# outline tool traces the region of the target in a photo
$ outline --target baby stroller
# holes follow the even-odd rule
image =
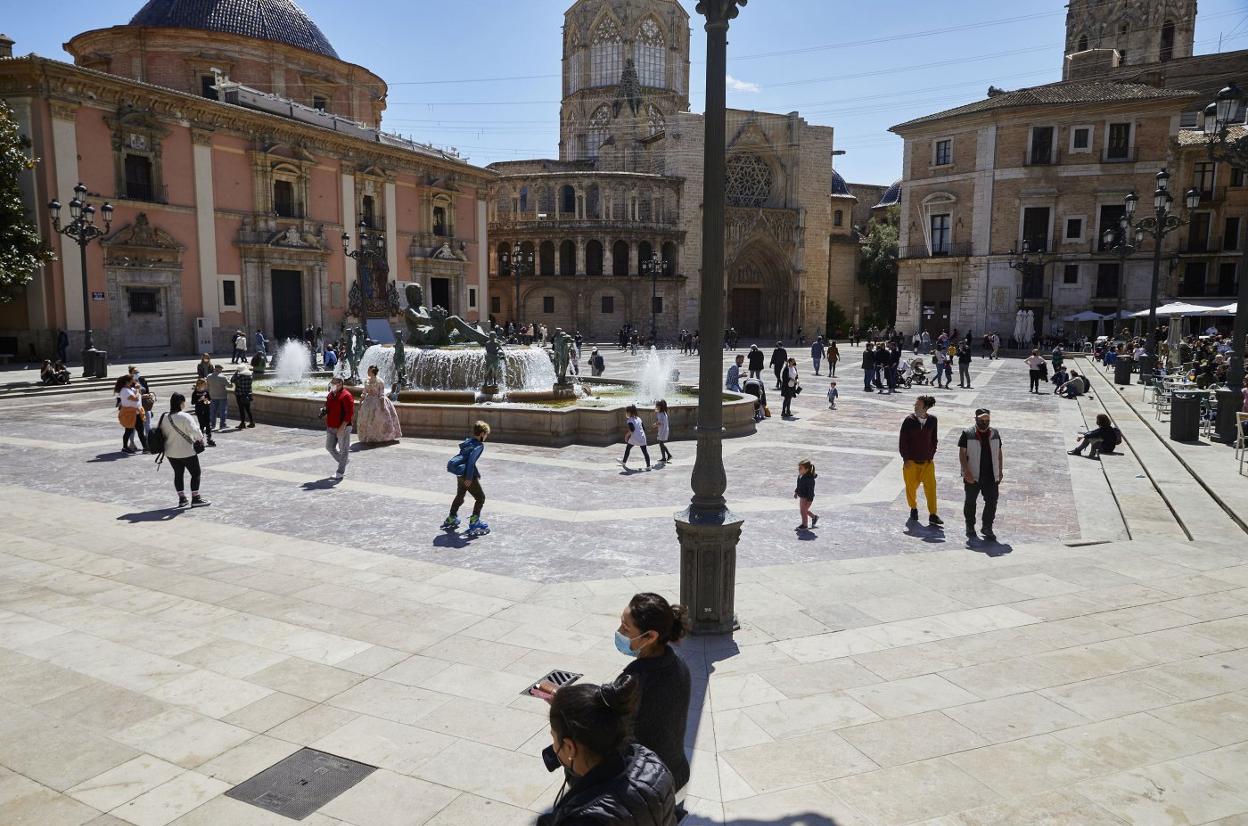
[[[906,389],[916,385],[927,386],[931,384],[931,377],[927,371],[923,359],[917,358],[910,361],[904,362],[901,380]]]

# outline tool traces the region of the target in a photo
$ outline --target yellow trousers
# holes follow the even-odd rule
[[[911,509],[917,509],[917,490],[921,482],[924,489],[929,514],[937,514],[936,480],[934,460],[923,463],[912,461],[906,461],[903,465],[903,476],[907,503]]]

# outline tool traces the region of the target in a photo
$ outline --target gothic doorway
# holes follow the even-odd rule
[[[304,330],[302,283],[302,272],[295,270],[287,270],[273,269],[271,273],[271,285],[273,316],[273,336],[278,342],[289,338],[302,339]]]
[[[729,312],[730,326],[735,329],[740,336],[747,338],[758,338],[761,334],[761,325],[760,306],[762,298],[762,290],[757,288],[734,288],[731,292],[729,299]]]
[[[792,323],[791,312],[794,306],[793,279],[784,254],[769,243],[756,240],[748,245],[733,261],[728,272],[728,302],[726,317],[728,326],[733,327],[742,337],[761,337],[771,339],[790,338],[796,329],[789,329]]]

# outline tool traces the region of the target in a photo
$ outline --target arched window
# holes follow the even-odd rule
[[[726,189],[727,203],[731,206],[760,207],[765,206],[770,198],[773,178],[772,168],[761,158],[755,154],[741,153],[728,157],[726,164]]]
[[[674,242],[669,241],[664,243],[662,247],[662,257],[665,263],[664,270],[664,275],[671,275],[679,272],[678,247]]]
[[[1086,34],[1079,36],[1077,47],[1077,51],[1082,52],[1088,50],[1088,38]]]
[[[1159,57],[1160,62],[1167,62],[1173,58],[1175,35],[1175,24],[1171,21],[1166,21],[1163,25],[1161,32],[1161,39]]]
[[[566,42],[566,52],[568,59],[567,94],[572,94],[579,90],[583,85],[584,62],[585,54],[581,41],[579,33],[574,30],[569,30]]]
[[[609,18],[603,20],[594,32],[591,48],[591,87],[612,85],[619,81],[624,65],[624,43],[619,29],[616,23]]]
[[[649,261],[653,258],[654,254],[652,245],[646,241],[639,242],[638,251],[638,256],[639,266]]]
[[[664,39],[660,27],[653,18],[648,18],[640,25],[635,42],[635,56],[634,60],[640,83],[644,87],[666,88],[667,84],[666,79],[666,51]]]
[[[571,215],[576,213],[576,193],[574,188],[570,185],[564,185],[560,190],[560,212]]]
[[[590,185],[587,196],[586,211],[586,218],[593,219],[597,219],[601,218],[601,203],[600,186],[595,183]]]
[[[528,186],[522,186],[519,191],[518,202],[518,211],[522,213],[527,212],[529,208],[529,190]]]
[[[555,276],[555,247],[553,241],[544,241],[540,243],[539,252],[539,274],[543,276]]]
[[[590,118],[589,133],[588,158],[597,159],[602,145],[607,139],[610,120],[610,109],[604,104],[596,110]]]
[[[561,243],[559,250],[559,274],[562,276],[574,276],[576,264],[576,250],[575,243],[571,240],[566,240]]]
[[[627,242],[623,240],[618,240],[613,244],[612,251],[612,275],[617,276],[627,276],[629,268],[629,246]]]
[[[665,131],[665,119],[661,111],[653,104],[647,104],[647,118],[649,129],[649,134],[653,136]]]
[[[603,275],[603,262],[604,252],[602,243],[597,240],[590,240],[586,246],[586,275],[599,276]]]

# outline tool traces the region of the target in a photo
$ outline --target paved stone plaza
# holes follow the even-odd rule
[[[319,431],[264,427],[222,435],[204,456],[207,509],[175,511],[170,470],[122,453],[110,396],[102,393],[0,400],[0,500],[9,534],[0,565],[0,824],[277,824],[289,821],[223,795],[230,788],[306,745],[380,768],[302,822],[321,826],[529,824],[559,789],[538,755],[549,741],[544,704],[519,692],[553,666],[607,680],[625,665],[609,640],[628,597],[641,588],[678,596],[674,513],[688,501],[693,443],[673,443],[674,464],[626,474],[617,462],[623,447],[546,449],[491,442],[482,463],[492,535],[469,542],[437,530],[453,488],[444,469],[453,441],[416,440],[354,453],[345,481],[335,485]],[[907,525],[895,433],[915,394],[864,394],[857,350],[845,349],[839,411],[826,410],[826,380],[806,375],[793,420],[769,419],[754,436],[726,442],[730,504],[745,517],[736,596],[743,629],[731,638],[696,638],[681,646],[696,679],[688,742],[694,761],[687,823],[804,826],[875,824],[1248,824],[1248,565],[1243,530],[1217,502],[1244,488],[1228,449],[1211,445],[1173,453],[1131,409],[1141,394],[1095,383],[1105,402],[1029,395],[1021,362],[975,360],[973,390],[936,391],[943,443],[937,458],[945,533]],[[962,535],[955,440],[978,406],[990,407],[1003,438],[1006,466],[997,543],[968,546]],[[1099,462],[1064,455],[1075,433],[1104,406],[1124,428],[1132,450]],[[819,531],[799,535],[792,492],[796,461],[809,456],[818,466]],[[635,359],[609,350],[608,377],[628,375]],[[694,358],[679,359],[685,377],[697,374]]]

